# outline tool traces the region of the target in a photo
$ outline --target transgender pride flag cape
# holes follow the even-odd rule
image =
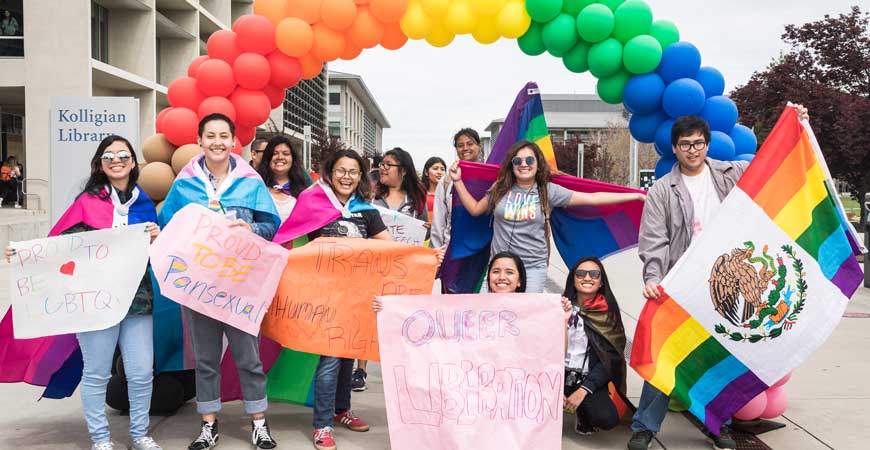
[[[714,434],[743,405],[801,364],[833,331],[864,275],[855,257],[861,250],[838,202],[826,165],[808,123],[799,121],[795,109],[788,107],[732,192],[724,200],[712,224],[703,231],[661,283],[661,298],[647,302],[639,320],[631,357],[631,366],[658,390],[682,402]]]
[[[549,218],[554,242],[566,266],[571,267],[580,259],[587,256],[605,257],[637,245],[643,202],[633,201],[614,205],[554,208]],[[489,246],[492,239],[491,215],[471,216],[463,206],[454,189],[451,225],[451,239],[440,274],[443,285],[452,293],[471,293],[479,291],[489,256]],[[472,196],[479,200],[497,179],[499,165],[460,161],[463,181]],[[552,177],[551,182],[576,192],[643,192],[637,190],[595,181],[561,175]]]
[[[10,308],[0,324],[0,382],[25,382],[33,385],[46,386],[43,397],[58,399],[68,397],[74,392],[81,378],[83,365],[81,352],[74,334],[19,340],[14,338],[12,317]],[[83,224],[96,229],[104,229],[113,227],[114,207],[110,198],[103,199],[89,194],[82,194],[73,202],[49,233],[49,237],[56,236],[76,225]],[[154,202],[137,185],[138,195],[128,211],[128,223],[132,224],[157,221]]]

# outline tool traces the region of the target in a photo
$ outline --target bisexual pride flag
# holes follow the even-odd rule
[[[799,121],[794,108],[787,108],[733,191],[726,197],[712,223],[702,232],[662,282],[661,298],[648,301],[639,319],[630,364],[651,385],[683,403],[714,434],[743,405],[801,364],[833,331],[864,275],[855,257],[862,251],[838,201],[827,167],[808,123]]]
[[[486,163],[499,165],[505,157],[510,147],[520,140],[526,140],[536,143],[542,151],[554,174],[558,171],[555,155],[545,118],[538,86],[533,82],[528,82],[518,94],[511,108],[503,126],[498,135]]]

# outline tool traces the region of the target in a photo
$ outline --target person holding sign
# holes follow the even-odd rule
[[[600,261],[594,257],[586,257],[577,262],[569,272],[562,299],[569,301],[573,310],[567,323],[567,348],[565,360],[565,396],[564,407],[566,411],[575,413],[575,434],[588,435],[599,429],[608,430],[616,426],[630,404],[625,394],[627,369],[624,357],[626,337],[619,306],[610,288],[606,273]],[[611,383],[614,389],[609,391]]]
[[[221,212],[231,218],[233,227],[240,227],[270,241],[281,223],[272,198],[262,180],[244,160],[233,154],[235,126],[229,118],[221,114],[210,114],[201,120],[198,127],[198,142],[204,153],[193,158],[179,173],[169,192],[159,215],[159,222],[165,225],[185,204],[196,203]],[[216,446],[219,438],[217,414],[221,409],[221,381],[220,365],[223,352],[223,336],[227,339],[235,363],[238,368],[245,412],[252,417],[251,443],[258,449],[272,449],[278,446],[271,434],[265,416],[267,406],[266,379],[260,357],[258,337],[184,307],[184,322],[189,327],[196,364],[196,387],[197,411],[202,417],[200,435],[188,446],[189,450],[206,450]],[[161,307],[177,316],[179,306],[162,297]]]
[[[303,161],[298,149],[294,149],[289,139],[284,136],[275,136],[269,140],[262,154],[261,158],[264,163],[257,166],[257,171],[267,187],[273,199],[280,218],[282,222],[288,218],[294,207],[299,194],[310,185],[311,181],[303,167]]]
[[[93,444],[91,450],[110,450],[114,449],[109,432],[109,426],[105,411],[106,393],[116,346],[120,348],[127,375],[130,420],[131,448],[135,450],[160,450],[160,446],[148,435],[153,373],[153,339],[152,303],[153,293],[147,269],[142,277],[126,316],[118,324],[102,330],[75,333],[83,362],[81,377],[81,395],[84,415]],[[159,233],[154,202],[137,185],[139,170],[136,154],[128,140],[115,134],[101,140],[90,162],[91,172],[83,190],[50,231],[49,236],[70,234],[142,223],[148,223],[146,228],[152,242]],[[63,378],[69,375],[61,369],[51,379]],[[7,260],[17,252],[10,247],[6,247]],[[67,380],[64,384],[75,386],[79,380]],[[52,338],[43,338],[48,346]]]
[[[599,192],[593,193],[573,192],[550,181],[550,167],[537,144],[523,139],[510,148],[502,164],[496,181],[481,200],[475,200],[463,183],[461,170],[457,161],[450,168],[450,177],[463,205],[471,215],[493,214],[493,235],[491,247],[491,254],[509,250],[520,256],[526,267],[528,281],[526,292],[540,293],[544,291],[548,265],[550,236],[549,217],[552,208],[560,207],[592,205],[605,205],[645,199],[644,193],[617,193]]]

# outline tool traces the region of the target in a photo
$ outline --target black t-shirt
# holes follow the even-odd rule
[[[345,237],[368,238],[378,234],[387,229],[381,218],[380,213],[376,210],[364,210],[360,212],[352,213],[350,218],[340,217],[329,223],[320,229],[311,233],[313,238],[322,237]]]

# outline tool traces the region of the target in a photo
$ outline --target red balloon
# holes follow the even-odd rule
[[[167,112],[164,117],[163,124],[163,133],[167,139],[176,146],[180,146],[197,142],[197,134],[198,118],[197,113],[190,109],[182,107],[176,107]]]
[[[298,59],[286,55],[279,51],[275,51],[265,56],[270,66],[270,75],[269,84],[274,86],[287,88],[295,86],[301,80],[302,74],[302,69]]]
[[[264,87],[263,91],[269,99],[271,109],[274,109],[282,105],[284,101],[285,97],[285,88],[279,87],[269,84]]]
[[[162,133],[163,127],[163,121],[165,117],[166,113],[173,109],[172,107],[167,107],[160,111],[157,115],[155,119],[155,128],[158,133]]]
[[[239,141],[241,146],[247,146],[252,142],[255,137],[256,133],[256,127],[251,127],[237,126],[235,132],[236,137]]]
[[[275,27],[270,20],[263,16],[254,14],[240,16],[232,26],[232,30],[236,33],[239,45],[243,51],[264,55],[272,51],[276,48],[275,34]]]
[[[189,77],[182,77],[175,80],[169,85],[167,95],[170,106],[187,108],[191,110],[196,110],[201,102],[205,99],[206,95],[197,88],[197,79]]]
[[[219,96],[226,97],[235,89],[236,85],[232,67],[227,63],[220,59],[210,59],[201,64],[197,71],[196,79],[199,90],[209,96]]]
[[[236,81],[243,88],[254,90],[260,90],[268,83],[271,75],[271,69],[268,60],[263,56],[257,53],[242,53],[233,64],[233,73]]]
[[[231,121],[235,122],[237,117],[234,106],[226,97],[214,96],[205,99],[200,105],[198,109],[198,120],[202,120],[207,115],[215,113],[219,113],[228,117]]]
[[[193,59],[193,60],[189,65],[187,73],[189,77],[196,77],[197,70],[201,64],[205,61],[209,59],[209,55],[202,55]]]
[[[237,116],[236,124],[248,127],[255,127],[265,122],[267,119],[271,110],[269,99],[262,91],[249,90],[239,87],[228,97],[235,108]]]
[[[243,52],[238,43],[236,33],[230,30],[218,30],[209,37],[207,44],[207,50],[210,58],[223,60],[231,65],[237,57]]]
[[[241,156],[242,154],[242,146],[239,139],[238,140],[238,136],[237,135],[234,139],[234,147],[231,151],[231,153]]]

